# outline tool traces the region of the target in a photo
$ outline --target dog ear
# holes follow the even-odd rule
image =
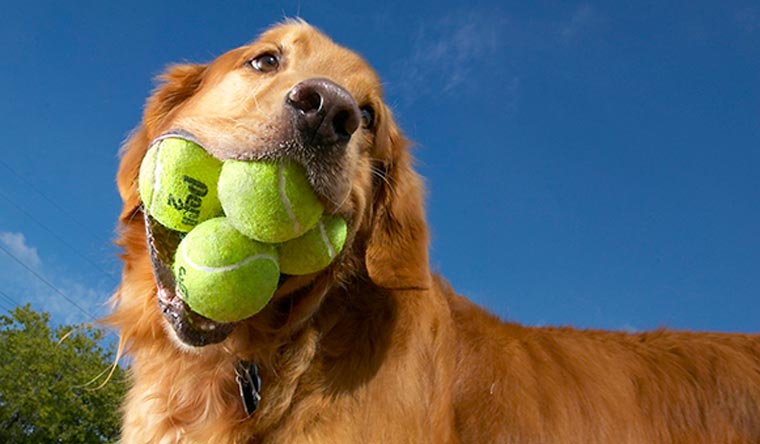
[[[366,266],[370,279],[377,285],[384,288],[403,289],[420,289],[429,288],[431,284],[431,276],[428,259],[428,233],[424,210],[424,187],[422,179],[413,169],[412,158],[408,151],[409,143],[395,124],[389,110],[384,109],[378,123],[378,131],[376,137],[376,156],[381,159],[384,176],[378,183],[373,204],[370,233],[365,256]]]
[[[124,203],[120,219],[123,223],[132,217],[140,204],[137,186],[140,165],[151,140],[157,136],[167,116],[196,92],[204,79],[207,65],[191,64],[169,66],[166,72],[158,77],[159,83],[151,96],[147,101],[142,123],[130,136],[120,150],[121,159],[117,179],[118,189]]]

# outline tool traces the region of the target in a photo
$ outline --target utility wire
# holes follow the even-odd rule
[[[12,307],[20,306],[20,304],[14,299],[6,293],[4,291],[0,290],[0,297],[1,297],[10,303]]]
[[[1,309],[9,314],[13,309],[14,305],[6,305],[8,304],[4,299],[0,299],[0,309]]]
[[[119,282],[119,279],[111,273],[105,270],[82,253],[81,251],[61,237],[53,230],[46,226],[46,225],[13,201],[8,196],[1,192],[0,193],[0,197],[1,197],[12,205],[20,212],[37,224],[59,241],[103,274],[111,279],[115,282]]]
[[[83,313],[93,320],[97,318],[78,304],[59,289],[56,287],[41,275],[18,258],[1,244],[0,245],[0,249],[8,255],[43,283]]]
[[[92,231],[86,229],[83,223],[78,220],[66,209],[64,208],[53,199],[49,197],[31,181],[27,179],[19,173],[0,157],[0,164],[9,171],[28,187],[38,194],[51,205],[63,214],[64,214],[76,225],[84,231],[88,233],[92,238],[96,239],[100,242],[107,243],[111,241],[94,235]]]

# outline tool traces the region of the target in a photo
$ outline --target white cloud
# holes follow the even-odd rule
[[[402,80],[401,85],[403,96],[412,99],[424,94],[451,93],[458,89],[467,87],[469,81],[477,82],[479,71],[506,61],[505,51],[508,40],[506,34],[509,24],[507,16],[498,12],[472,10],[462,14],[450,14],[421,23],[411,43],[409,55],[402,60],[398,67],[398,75]]]
[[[523,81],[522,60],[540,52],[553,51],[559,46],[576,41],[599,31],[609,21],[603,12],[586,2],[578,4],[558,20],[515,20],[502,9],[473,9],[456,11],[440,16],[421,19],[410,41],[408,54],[400,58],[394,69],[394,80],[389,85],[396,89],[402,99],[412,102],[424,96],[467,94],[484,90],[483,82],[488,81],[506,95],[505,110],[515,113]]]
[[[641,330],[632,324],[628,323],[624,323],[619,329],[627,333],[639,333],[643,330]]]
[[[577,37],[595,25],[601,20],[601,16],[597,10],[587,3],[583,3],[577,6],[569,20],[560,26],[560,35],[565,40],[570,40]]]
[[[42,263],[36,248],[29,246],[23,233],[7,232],[0,232],[0,240],[10,251],[17,258],[28,266],[35,269],[39,269]]]
[[[747,7],[736,12],[734,15],[735,20],[741,29],[746,32],[751,33],[760,30],[760,8],[754,7]]]
[[[43,262],[36,247],[29,245],[25,235],[21,233],[0,231],[0,242],[17,260],[0,251],[0,290],[18,304],[31,303],[34,309],[50,313],[54,323],[80,323],[93,321],[91,315],[98,318],[106,313],[103,304],[110,294],[112,289],[107,282],[82,283],[86,280],[73,276],[60,265],[55,265],[55,260]],[[5,297],[3,306],[9,305],[10,301]],[[30,270],[19,264],[18,261],[24,263]],[[77,305],[89,313],[85,314]]]

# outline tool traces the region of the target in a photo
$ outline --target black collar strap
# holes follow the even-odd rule
[[[246,414],[250,417],[257,409],[261,399],[260,393],[261,387],[261,380],[257,366],[253,362],[239,361],[235,367],[236,378],[242,403]]]

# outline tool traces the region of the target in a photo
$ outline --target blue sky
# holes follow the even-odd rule
[[[505,318],[532,325],[575,325],[581,327],[636,330],[662,328],[758,332],[760,313],[760,6],[755,2],[445,2],[225,2],[192,3],[184,2],[24,2],[5,7],[0,18],[1,149],[0,166],[0,309],[27,302],[51,312],[58,322],[84,321],[106,312],[105,302],[117,283],[121,267],[112,240],[120,203],[114,182],[118,147],[137,123],[153,77],[171,62],[202,62],[253,39],[264,27],[285,17],[299,15],[367,58],[385,81],[387,97],[407,135],[415,141],[419,170],[428,180],[432,262],[460,292]]]

